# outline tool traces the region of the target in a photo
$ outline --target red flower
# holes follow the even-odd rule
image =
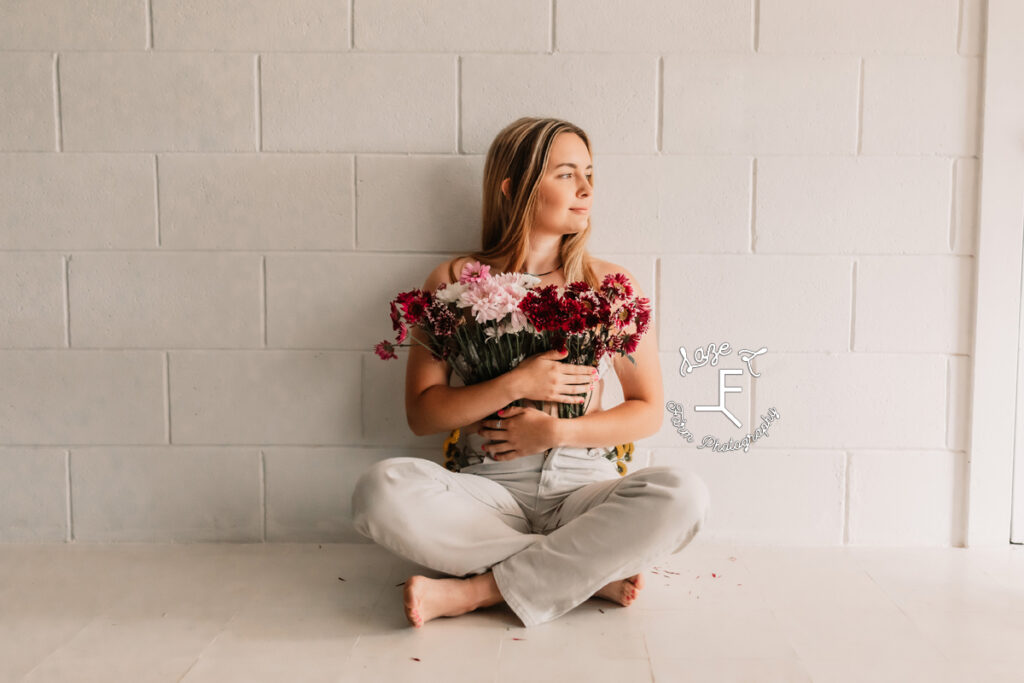
[[[622,349],[628,354],[633,353],[637,348],[640,338],[637,334],[628,333],[623,336],[622,343]]]
[[[634,311],[631,305],[623,305],[616,310],[614,318],[618,329],[622,329],[632,322],[634,315]]]
[[[549,338],[552,345],[552,348],[560,352],[564,352],[568,350],[566,344],[567,338],[565,334],[559,331],[553,331]]]
[[[519,309],[526,315],[529,322],[539,331],[549,331],[563,329],[562,320],[562,312],[556,285],[549,285],[538,290],[534,290],[527,293],[520,302]]]
[[[561,329],[573,333],[579,333],[584,331],[588,327],[585,314],[585,310],[581,302],[571,299],[563,299],[562,304]]]
[[[398,309],[395,302],[391,301],[391,316],[393,327],[398,334],[397,341],[399,343],[403,342],[406,338],[408,332],[406,327],[401,318],[401,314]]]
[[[399,294],[396,300],[401,307],[407,322],[413,325],[420,324],[424,319],[427,307],[431,300],[431,295],[419,289],[415,289],[408,292],[404,292]]]
[[[565,286],[565,296],[570,296],[576,294],[581,294],[594,291],[586,281],[575,281]]]
[[[644,297],[636,300],[637,309],[636,314],[636,323],[637,333],[642,335],[648,331],[651,312],[648,298]]]
[[[374,350],[380,358],[385,360],[390,359],[396,359],[398,355],[394,353],[394,345],[385,340],[380,342],[376,345]]]
[[[606,274],[602,281],[601,291],[612,303],[621,298],[628,298],[633,296],[633,289],[627,277],[624,273]]]

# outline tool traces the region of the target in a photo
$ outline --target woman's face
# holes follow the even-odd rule
[[[591,183],[592,171],[592,159],[583,140],[574,133],[565,132],[556,136],[549,152],[547,166],[537,189],[537,205],[533,230],[561,235],[582,232],[589,224],[593,190]]]

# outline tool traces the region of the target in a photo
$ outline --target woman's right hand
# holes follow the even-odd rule
[[[572,364],[561,362],[567,352],[550,350],[533,355],[527,358],[510,371],[510,375],[515,377],[520,397],[531,400],[567,403],[584,403],[585,397],[578,394],[585,394],[592,389],[597,379],[597,370],[593,366]]]

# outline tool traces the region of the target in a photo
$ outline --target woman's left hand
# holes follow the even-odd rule
[[[500,428],[498,428],[499,420],[483,420],[478,433],[482,436],[490,439],[481,449],[494,460],[509,460],[541,452],[558,445],[557,432],[559,418],[532,407],[511,406],[504,409],[500,416]]]

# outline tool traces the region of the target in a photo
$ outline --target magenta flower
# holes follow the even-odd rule
[[[461,272],[458,282],[464,284],[472,282],[478,282],[483,280],[488,277],[490,270],[490,266],[482,264],[477,261],[472,261],[465,264]]]
[[[397,355],[394,351],[395,347],[390,341],[385,340],[378,343],[375,347],[375,352],[380,358],[385,360],[390,359],[396,359]]]
[[[626,299],[633,296],[633,290],[626,275],[622,273],[616,273],[612,274],[607,274],[603,279],[601,287],[602,293],[613,303],[620,299]]]

